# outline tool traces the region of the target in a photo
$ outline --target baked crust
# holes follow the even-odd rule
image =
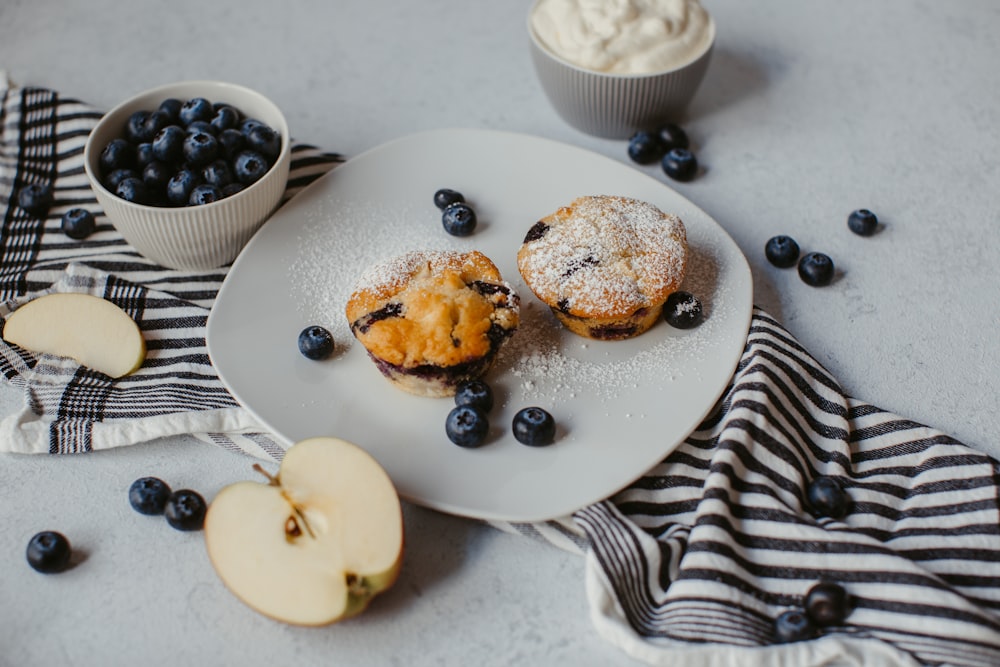
[[[539,299],[551,308],[559,320],[575,333],[593,338],[608,339],[627,338],[646,331],[659,317],[666,298],[680,287],[686,273],[688,258],[686,231],[679,217],[663,212],[651,204],[626,197],[601,195],[580,197],[537,222],[527,233],[517,256],[518,268],[526,284]]]

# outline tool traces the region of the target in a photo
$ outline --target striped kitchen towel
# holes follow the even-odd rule
[[[767,313],[755,310],[744,352],[732,381],[708,419],[664,461],[620,493],[560,521],[497,527],[535,536],[582,555],[591,616],[601,635],[638,659],[653,665],[721,666],[900,665],[1000,665],[1000,514],[998,462],[938,432],[849,398],[830,375]],[[58,227],[62,211],[80,205],[99,213],[82,170],[82,149],[99,112],[49,90],[4,86],[0,80],[0,207],[5,212],[0,243],[0,318],[31,296],[48,291],[84,291],[115,302],[139,321],[149,348],[148,360],[138,372],[115,381],[66,360],[34,355],[0,342],[0,372],[25,394],[24,408],[0,422],[0,451],[70,453],[134,444],[167,435],[188,433],[214,444],[263,458],[280,459],[282,450],[225,391],[208,358],[204,338],[205,319],[226,271],[180,272],[158,268],[129,248],[100,214],[97,232],[82,242],[69,240]],[[821,629],[814,640],[775,644],[774,620],[781,612],[802,608],[806,591],[819,580],[838,583],[850,594],[851,611],[843,623]],[[808,483],[820,475],[836,479],[851,499],[850,512],[839,519],[813,517],[804,498]],[[295,149],[288,196],[341,162],[340,156],[299,144]],[[28,217],[11,199],[21,185],[34,182],[52,183],[57,201],[44,221]]]

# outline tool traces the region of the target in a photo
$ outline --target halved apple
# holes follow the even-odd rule
[[[33,299],[16,308],[6,319],[2,334],[3,339],[30,351],[72,358],[81,364],[115,378],[131,373],[140,367],[145,359],[146,347],[141,331],[135,321],[117,305],[99,297],[82,293],[51,293]]]
[[[298,625],[326,625],[362,612],[374,596],[390,587],[398,577],[403,555],[403,523],[399,497],[388,475],[376,460],[357,445],[332,437],[315,437],[298,442],[286,452],[276,477],[266,473],[259,464],[253,467],[266,476],[265,483],[243,481],[224,487],[211,502],[205,519],[204,534],[209,558],[224,584],[249,607],[277,620]]]

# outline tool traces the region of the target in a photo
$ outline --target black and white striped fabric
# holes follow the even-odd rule
[[[558,522],[496,526],[541,538],[583,556],[593,623],[603,636],[637,658],[653,665],[1000,665],[1000,519],[998,462],[936,431],[848,398],[830,375],[771,317],[757,310],[737,373],[710,417],[662,463],[624,491]],[[0,79],[0,203],[5,211],[0,245],[0,318],[31,296],[48,291],[85,291],[115,302],[139,321],[150,348],[146,364],[135,374],[113,381],[66,360],[35,356],[0,342],[0,372],[25,393],[25,408],[0,422],[0,451],[72,453],[132,444],[183,433],[260,458],[280,459],[282,450],[223,389],[205,351],[204,324],[225,270],[190,273],[161,269],[136,254],[101,216],[98,231],[83,242],[70,241],[59,230],[60,213],[76,205],[97,210],[82,170],[82,144],[100,113],[48,90],[4,87]],[[801,606],[807,589],[821,578],[844,584],[855,604],[845,625],[826,629],[818,640],[774,645],[772,620],[783,611]],[[852,511],[843,520],[815,519],[804,508],[804,487],[819,474],[836,477],[852,496]],[[288,196],[342,161],[342,157],[306,146],[296,146]],[[44,221],[31,219],[10,199],[21,185],[32,182],[53,183],[57,203]]]

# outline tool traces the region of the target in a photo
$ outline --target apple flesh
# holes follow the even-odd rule
[[[211,502],[205,519],[204,534],[209,559],[225,585],[248,606],[269,617],[294,625],[326,625],[362,612],[374,596],[392,586],[398,575],[403,555],[403,523],[399,497],[388,475],[376,460],[358,446],[334,437],[315,437],[298,442],[287,451],[275,477],[254,466],[267,477],[263,483],[243,481],[224,487]]]
[[[115,378],[121,377],[137,370],[145,360],[146,346],[141,331],[135,321],[119,307],[109,301],[93,295],[80,293],[51,293],[33,299],[23,304],[7,316],[2,333],[3,339],[29,351],[71,358],[83,365]]]

